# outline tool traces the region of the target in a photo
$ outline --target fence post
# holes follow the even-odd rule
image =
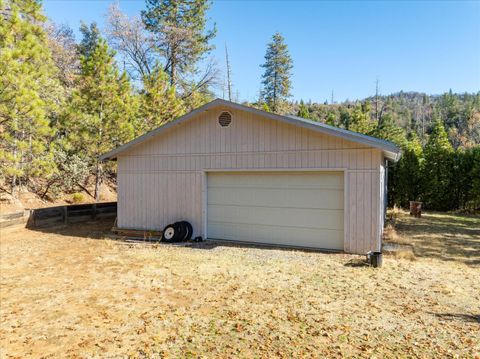
[[[63,212],[64,220],[64,224],[67,225],[68,223],[68,213],[67,206],[63,206]]]

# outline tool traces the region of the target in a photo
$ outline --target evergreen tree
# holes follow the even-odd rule
[[[182,93],[179,98],[182,100],[185,111],[189,112],[213,100],[215,97],[214,93],[210,90],[207,84],[202,85],[194,81],[183,81],[182,86]]]
[[[308,109],[305,105],[302,99],[300,102],[299,109],[297,115],[299,117],[306,118],[304,119],[308,119],[310,118],[310,114]]]
[[[142,122],[138,130],[142,133],[152,130],[180,116],[184,111],[183,105],[181,100],[177,99],[175,92],[175,87],[170,85],[168,75],[157,65],[149,75],[144,76],[143,86],[143,90],[141,94],[141,115],[140,117]]]
[[[165,70],[169,75],[171,85],[177,85],[180,78],[187,74],[196,73],[196,66],[199,61],[214,48],[209,42],[216,36],[216,28],[206,31],[206,24],[207,18],[206,13],[210,6],[209,0],[146,0],[148,10],[142,11],[142,19],[147,29],[157,36],[157,41],[156,45],[159,52],[166,59]]]
[[[273,112],[278,112],[280,103],[284,100],[291,96],[291,71],[293,67],[293,62],[291,58],[286,44],[280,33],[275,33],[272,38],[272,42],[267,45],[267,49],[265,57],[265,62],[262,66],[265,70],[262,79],[263,88],[262,93],[262,97]]]
[[[391,115],[387,113],[382,119],[379,125],[373,130],[372,135],[379,138],[392,142],[403,148],[403,147],[407,146],[407,140],[405,134],[405,130],[395,124]],[[415,147],[419,146],[422,147],[418,141],[418,137],[414,135],[413,139],[415,142]]]
[[[452,204],[452,208],[466,208],[470,202],[473,188],[474,179],[472,176],[472,169],[474,165],[474,152],[469,150],[457,149],[452,156],[452,161],[451,176],[452,180],[450,189],[453,195],[454,202]]]
[[[469,200],[471,203],[473,208],[477,210],[480,209],[480,145],[469,150],[472,158],[472,166],[470,170],[470,177],[472,180],[471,187],[469,195]]]
[[[261,110],[265,111],[266,112],[272,112],[272,111],[268,105],[267,103],[263,102],[261,104]]]
[[[364,134],[371,134],[374,128],[374,123],[371,119],[371,115],[370,113],[371,107],[369,102],[367,102],[362,104],[358,104],[350,116],[348,128],[349,130]]]
[[[350,129],[351,117],[350,111],[345,107],[341,107],[339,116],[340,122],[340,126],[348,130]]]
[[[325,124],[332,126],[337,126],[335,113],[333,112],[329,112],[326,118]]]
[[[82,39],[78,47],[78,52],[84,57],[89,57],[95,50],[101,38],[100,31],[96,23],[94,22],[89,25],[82,22],[80,26],[80,31],[82,35]]]
[[[450,209],[454,199],[451,187],[452,181],[453,150],[442,122],[438,119],[435,123],[424,150],[425,154],[424,180],[423,183],[424,200],[428,208],[439,210],[446,210]]]
[[[0,168],[0,174],[3,179],[10,181],[15,196],[17,183],[25,183],[29,178],[47,175],[54,170],[50,145],[54,131],[49,124],[49,116],[57,110],[57,106],[62,100],[60,86],[56,78],[56,74],[43,25],[45,18],[41,13],[41,6],[39,2],[34,0],[13,1],[0,1],[0,12],[2,16],[0,23]]]
[[[410,136],[409,141],[403,145],[403,153],[398,163],[391,167],[389,174],[389,187],[390,205],[396,204],[402,207],[409,207],[409,201],[416,201],[421,200],[422,190],[423,152],[421,144],[416,134],[412,133]]]
[[[105,41],[100,36],[92,46],[93,50],[89,50],[81,58],[81,73],[77,80],[77,87],[73,94],[65,126],[69,141],[73,151],[83,154],[85,158],[95,175],[95,197],[98,198],[102,175],[98,158],[102,154],[132,139],[134,135],[134,123],[138,106],[137,100],[132,94],[131,86],[125,73],[120,75],[114,59],[114,54],[108,47]]]

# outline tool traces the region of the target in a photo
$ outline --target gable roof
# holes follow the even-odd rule
[[[285,115],[280,115],[264,111],[243,105],[221,99],[216,99],[166,124],[139,137],[111,151],[100,156],[100,160],[105,160],[114,159],[121,153],[171,128],[179,125],[191,119],[200,113],[215,107],[223,107],[248,112],[271,119],[298,126],[318,132],[376,148],[381,149],[388,160],[394,161],[398,161],[401,155],[401,151],[396,145],[391,142],[329,125],[295,116]]]

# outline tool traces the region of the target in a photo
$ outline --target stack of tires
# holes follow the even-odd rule
[[[188,241],[192,238],[193,230],[192,225],[186,221],[179,221],[168,225],[164,228],[161,241],[171,243],[177,242]]]

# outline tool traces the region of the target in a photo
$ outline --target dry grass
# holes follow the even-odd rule
[[[431,212],[423,213],[421,218],[417,218],[409,216],[408,212],[397,210],[393,216],[395,219],[395,227],[388,225],[385,231],[385,240],[387,243],[406,244],[412,246],[414,254],[418,257],[425,257],[438,259],[445,261],[463,262],[469,265],[480,266],[480,217],[476,216],[458,215],[450,213],[439,213]]]
[[[479,267],[454,260],[446,261],[435,257],[421,258],[414,262],[387,257],[381,270],[353,265],[360,257],[341,254],[310,253],[299,251],[226,246],[211,244],[195,248],[143,245],[132,246],[102,239],[102,232],[109,227],[82,225],[50,233],[18,229],[1,230],[0,357],[162,357],[185,358],[190,357],[241,358],[266,357],[476,357],[480,351],[480,294]],[[404,234],[413,230],[406,219]]]

